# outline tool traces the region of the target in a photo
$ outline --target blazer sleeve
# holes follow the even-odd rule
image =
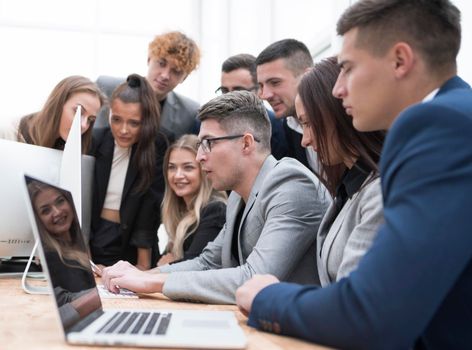
[[[348,277],[323,289],[281,283],[266,287],[255,298],[249,320],[251,326],[300,338],[337,348],[388,349],[410,349],[438,314],[442,317],[450,314],[451,300],[467,293],[454,286],[461,281],[461,274],[468,272],[470,278],[470,261],[472,254],[472,236],[470,232],[470,190],[472,186],[472,124],[470,117],[450,107],[431,107],[429,102],[411,108],[398,118],[389,132],[382,156],[381,167],[385,224],[381,229],[372,247],[362,259],[357,270]],[[457,303],[455,312],[459,313],[465,304]],[[445,336],[445,329],[438,332]],[[446,297],[449,302],[443,307]]]
[[[337,272],[336,281],[349,275],[352,271],[356,269],[361,259],[371,246],[379,230],[380,226],[383,222],[383,207],[380,183],[380,179],[376,179],[366,186],[365,192],[360,200],[359,209],[357,213],[359,220],[350,233],[343,251],[342,259]]]
[[[130,236],[130,244],[137,247],[144,248],[152,248],[157,238],[157,231],[161,222],[160,211],[160,206],[164,196],[165,185],[163,171],[163,161],[166,150],[168,146],[168,142],[166,137],[161,135],[157,138],[156,145],[156,154],[155,175],[150,188],[148,190],[144,195]]]
[[[226,203],[219,201],[215,201],[207,204],[207,206],[202,209],[199,225],[195,232],[192,233],[192,240],[190,246],[184,252],[184,260],[192,259],[200,255],[207,244],[215,239],[226,221]]]
[[[164,284],[163,293],[172,299],[179,299],[221,304],[235,304],[235,290],[255,274],[270,273],[281,279],[287,279],[300,262],[302,258],[313,245],[321,218],[327,208],[329,201],[323,190],[315,183],[316,179],[308,170],[301,171],[297,161],[298,170],[292,170],[293,164],[291,159],[286,161],[290,163],[284,166],[279,164],[279,168],[267,175],[266,180],[258,193],[256,202],[250,210],[254,213],[250,219],[259,221],[260,231],[256,234],[252,232],[247,232],[248,237],[255,236],[252,250],[243,264],[208,271],[188,272],[184,271],[170,274]],[[204,251],[203,256],[211,242]]]

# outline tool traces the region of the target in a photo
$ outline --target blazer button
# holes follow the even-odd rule
[[[273,325],[273,332],[277,334],[280,334],[281,332],[281,328],[279,323],[277,322],[276,321]]]
[[[123,230],[127,230],[128,229],[128,225],[127,224],[123,224],[122,227]]]

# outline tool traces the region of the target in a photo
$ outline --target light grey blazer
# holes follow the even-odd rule
[[[352,198],[349,198],[335,219],[336,209],[334,203],[330,205],[321,223],[317,237],[317,266],[321,285],[325,286],[346,276],[356,268],[361,258],[370,247],[380,227],[384,220],[380,178],[378,177],[366,185],[364,184],[369,181],[369,177],[358,192],[354,194]]]
[[[229,198],[226,213],[226,223],[215,240],[207,245],[201,255],[195,259],[161,267],[160,272],[171,273],[164,284],[163,293],[172,299],[224,304],[235,304],[235,289],[256,274],[273,274],[281,280],[302,283],[319,283],[316,269],[315,246],[316,233],[322,218],[330,202],[330,198],[324,187],[312,173],[299,162],[291,158],[284,158],[278,162],[273,156],[268,156],[255,180],[238,228],[239,258],[237,262],[232,256],[231,249],[232,239],[237,214],[243,203],[242,198],[233,191]]]
[[[198,133],[198,123],[196,118],[199,108],[199,104],[191,99],[171,91],[167,95],[163,110],[161,112],[160,126],[172,132],[175,139],[186,133]],[[110,98],[113,91],[118,85],[125,81],[126,79],[107,76],[99,76],[96,83],[103,92]],[[108,125],[109,107],[103,107],[100,112],[95,125],[97,127],[102,127]]]

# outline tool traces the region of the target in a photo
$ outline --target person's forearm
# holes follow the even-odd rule
[[[162,292],[166,280],[168,275],[166,274],[152,274],[154,275],[150,276],[148,282],[147,280],[148,286],[148,290],[155,292]]]
[[[149,248],[137,248],[137,262],[136,267],[141,270],[149,270],[151,267],[151,249]]]

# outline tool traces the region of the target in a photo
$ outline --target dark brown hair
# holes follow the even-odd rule
[[[296,76],[300,75],[308,68],[313,66],[313,59],[306,45],[298,40],[292,39],[284,39],[272,43],[261,52],[256,59],[256,66],[275,61],[278,59],[284,59],[285,66]]]
[[[122,83],[113,91],[110,105],[115,99],[119,99],[124,103],[139,103],[141,114],[141,125],[138,140],[135,146],[135,154],[133,158],[134,165],[138,167],[139,176],[140,180],[136,189],[137,192],[143,192],[148,189],[155,174],[155,165],[156,155],[155,142],[158,132],[159,119],[160,117],[159,103],[156,96],[151,87],[145,78],[137,74],[132,74],[128,76],[127,81]]]
[[[234,55],[228,58],[223,62],[222,67],[222,72],[229,73],[235,70],[240,69],[244,69],[249,71],[252,79],[253,84],[256,86],[257,84],[257,76],[255,60],[256,60],[255,56],[248,54],[242,53],[244,54],[240,54]]]
[[[344,158],[360,159],[368,169],[361,169],[378,174],[377,164],[379,159],[385,135],[384,131],[368,132],[360,132],[354,128],[351,117],[347,115],[341,101],[335,98],[331,93],[340,72],[340,68],[335,57],[330,57],[315,65],[313,69],[306,73],[299,84],[298,91],[301,101],[304,107],[308,122],[315,139],[320,171],[319,176],[325,184],[330,193],[334,195],[345,166],[328,166],[330,157],[328,143],[333,144],[339,154]]]
[[[343,35],[352,29],[357,28],[358,32],[356,46],[366,48],[374,54],[381,56],[396,42],[402,41],[407,43],[413,48],[418,50],[430,69],[439,73],[456,70],[456,58],[460,48],[461,38],[460,11],[448,0],[361,0],[350,7],[344,12],[337,24],[337,31],[339,35]]]

